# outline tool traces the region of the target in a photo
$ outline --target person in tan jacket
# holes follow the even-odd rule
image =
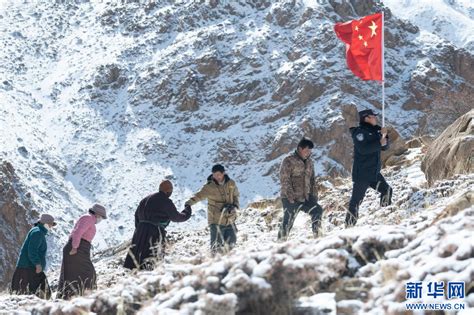
[[[317,202],[318,198],[313,160],[309,157],[314,146],[313,142],[307,139],[303,138],[299,143],[295,152],[288,155],[282,162],[280,170],[281,193],[284,215],[280,227],[278,235],[278,240],[286,240],[291,229],[294,221],[299,211],[305,212],[311,215],[312,223],[312,230],[315,237],[318,237],[321,224],[322,208]]]
[[[214,255],[217,251],[226,252],[233,248],[237,239],[235,222],[237,215],[236,211],[239,207],[239,192],[235,182],[225,172],[225,168],[221,165],[217,164],[212,167],[212,173],[207,179],[207,183],[192,197],[184,204],[189,207],[200,201],[207,199],[208,203],[208,222],[210,230],[210,239],[211,251]]]

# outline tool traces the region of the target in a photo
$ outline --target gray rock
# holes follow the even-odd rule
[[[451,125],[431,144],[423,161],[421,167],[430,186],[437,180],[449,178],[456,174],[466,174],[474,172],[474,110],[472,110],[459,118]]]

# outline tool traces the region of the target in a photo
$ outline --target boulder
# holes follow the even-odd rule
[[[393,157],[396,156],[400,156],[407,151],[407,146],[404,140],[397,131],[392,127],[388,127],[388,134],[390,145],[388,150],[386,151],[382,151],[382,155],[381,156],[383,165],[388,165],[387,161],[390,159],[393,160],[392,156]]]
[[[422,143],[421,138],[417,137],[418,138],[414,138],[408,141],[407,142],[406,144],[408,148],[419,148],[423,146],[423,141]]]
[[[420,148],[425,146],[429,146],[433,141],[433,138],[427,135],[424,136],[418,137],[416,137],[411,139],[406,142],[406,147],[409,149],[416,148]]]
[[[451,125],[430,145],[424,158],[421,167],[430,186],[437,180],[449,178],[456,174],[466,174],[474,172],[474,109],[459,118]]]

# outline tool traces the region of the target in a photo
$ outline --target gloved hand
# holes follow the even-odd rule
[[[188,216],[190,216],[192,213],[192,209],[190,205],[185,205],[185,207],[183,211],[181,212],[187,215]]]
[[[313,203],[313,204],[318,202],[318,197],[312,194],[308,197],[310,198],[307,200],[311,203]]]
[[[230,207],[227,211],[228,214],[231,215],[235,214],[237,209],[237,206],[236,205],[232,205],[232,207]]]

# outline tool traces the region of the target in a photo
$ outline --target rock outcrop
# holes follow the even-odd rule
[[[29,200],[29,195],[22,189],[14,170],[12,166],[9,162],[3,161],[0,165],[0,258],[0,290],[6,288],[10,281],[13,274],[18,256],[17,256],[25,236],[31,226],[28,224],[27,210],[30,206]],[[28,215],[35,215],[29,211]]]
[[[436,180],[449,178],[456,174],[466,174],[474,172],[474,109],[459,118],[442,133],[431,145],[428,149],[425,157],[422,162],[422,169],[429,184],[433,184]]]

